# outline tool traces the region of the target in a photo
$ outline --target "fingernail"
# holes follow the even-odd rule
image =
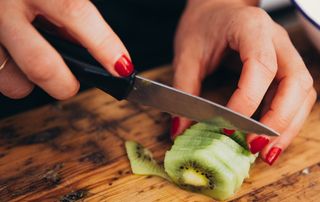
[[[177,134],[178,129],[180,124],[180,120],[179,117],[176,117],[172,118],[171,126],[170,135],[171,133],[171,138],[174,139]]]
[[[120,76],[126,77],[131,75],[134,69],[133,65],[131,61],[126,55],[122,55],[117,61],[114,66],[115,68],[115,69]]]
[[[223,128],[223,133],[228,136],[230,136],[234,134],[235,132],[235,130],[231,129],[230,129]]]
[[[254,139],[250,142],[250,150],[252,154],[255,154],[259,152],[269,143],[269,139],[265,137],[261,136],[258,137]]]
[[[268,153],[266,157],[266,161],[270,166],[273,165],[273,164],[277,159],[281,153],[282,151],[282,149],[278,147],[272,147]]]

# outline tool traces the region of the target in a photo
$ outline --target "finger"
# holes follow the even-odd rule
[[[46,17],[50,20],[66,28],[70,34],[82,44],[111,74],[119,76],[129,76],[133,71],[133,67],[128,52],[119,38],[105,21],[93,4],[87,0],[62,0],[58,2],[54,0],[39,1],[37,0],[31,0],[32,4]]]
[[[182,117],[175,116],[177,117],[172,117],[171,124],[170,135],[172,140],[173,140],[178,136],[184,132],[192,123],[192,121],[186,118]]]
[[[20,70],[12,60],[8,60],[4,68],[0,70],[0,92],[4,95],[10,98],[15,99],[19,99],[27,96],[33,89],[33,85]]]
[[[309,93],[313,88],[313,81],[307,69],[297,51],[296,51],[289,38],[286,34],[279,32],[275,37],[274,42],[276,49],[279,68],[276,78],[279,83],[278,88],[272,101],[269,109],[260,121],[268,126],[281,133],[286,129],[291,122],[293,118]]]
[[[52,96],[58,99],[65,99],[74,95],[79,90],[79,84],[60,56],[40,34],[32,27],[27,19],[19,13],[11,14],[9,19],[3,19],[3,23],[1,25],[0,30],[7,30],[0,33],[0,39],[3,45],[5,46],[16,63],[20,68],[32,82],[38,85]]]
[[[200,67],[200,63],[193,51],[189,50],[185,50],[182,52],[180,52],[176,55],[174,63],[175,73],[174,72],[173,87],[174,87],[183,91],[195,95],[200,95],[201,83],[205,75],[204,68]],[[178,117],[174,117],[172,121],[171,133],[171,137],[174,138],[178,135],[182,133],[187,127],[189,127],[192,122],[186,118]]]
[[[251,152],[251,153],[255,154],[261,151],[273,138],[268,136],[263,136],[255,134],[248,134],[247,137],[247,144]],[[272,100],[277,89],[277,83],[275,82],[273,82],[269,88],[266,94],[263,102],[263,106],[261,114],[263,115],[264,114],[269,110]]]
[[[232,39],[228,39],[230,45],[234,50],[239,51],[243,66],[237,88],[232,95],[227,105],[230,108],[247,116],[251,116],[255,112],[262,100],[277,71],[277,66],[275,49],[273,45],[270,33],[264,30],[260,30],[259,27],[253,26],[244,31],[235,33]],[[255,33],[254,37],[247,33]]]
[[[281,135],[281,136],[275,139],[267,146],[262,150],[261,155],[264,160],[270,165],[272,165],[277,159],[281,153],[281,152],[285,150],[288,146],[298,134],[309,114],[316,100],[317,95],[315,90],[313,89],[309,94],[304,102],[300,107],[298,112],[294,117],[294,118],[289,125]]]

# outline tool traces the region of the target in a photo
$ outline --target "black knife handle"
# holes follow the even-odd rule
[[[132,88],[134,83],[135,73],[130,76],[125,78],[123,76],[122,78],[116,77],[107,72],[91,55],[86,49],[80,46],[58,37],[48,33],[41,31],[41,33],[47,40],[60,54],[70,69],[80,82],[100,89],[106,92],[110,95],[119,100],[125,99],[128,95]]]

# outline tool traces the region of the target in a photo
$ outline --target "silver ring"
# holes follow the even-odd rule
[[[0,66],[0,71],[4,68],[7,63],[9,59],[9,58],[10,57],[6,56],[4,61],[3,62]]]

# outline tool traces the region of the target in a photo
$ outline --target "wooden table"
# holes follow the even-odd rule
[[[94,89],[83,93],[68,101],[49,105],[0,121],[0,201],[104,201],[212,201],[207,197],[182,190],[162,179],[155,177],[136,176],[131,174],[128,160],[123,146],[124,140],[136,140],[151,149],[157,159],[161,161],[166,150],[170,148],[171,143],[168,136],[170,116],[153,109],[137,105],[124,101],[118,102],[106,94]],[[320,99],[316,104],[302,131],[292,144],[283,154],[278,162],[271,168],[259,159],[251,170],[250,178],[246,180],[240,191],[234,196],[233,201],[320,201]],[[238,75],[227,70],[219,72],[208,81],[206,86],[210,86],[203,96],[224,104],[236,85]],[[320,92],[320,57],[310,45],[301,31],[294,29],[291,33],[295,43],[313,74],[318,92]],[[144,74],[148,77],[169,84],[173,75],[170,67],[161,67]]]

